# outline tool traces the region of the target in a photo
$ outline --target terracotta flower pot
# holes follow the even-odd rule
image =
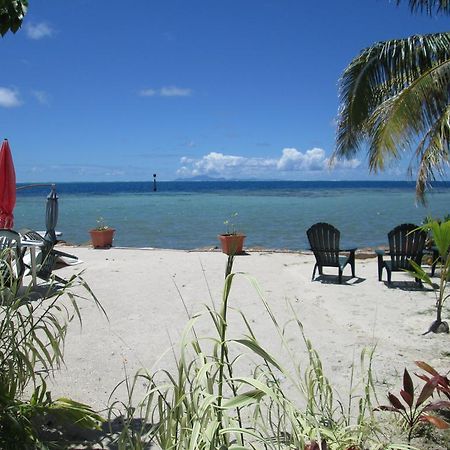
[[[223,253],[230,255],[243,254],[243,248],[244,240],[246,236],[242,234],[223,234],[218,236],[220,241]]]
[[[94,229],[89,231],[91,238],[92,246],[95,248],[109,248],[112,246],[113,238],[115,231],[112,227],[104,230],[96,230]]]

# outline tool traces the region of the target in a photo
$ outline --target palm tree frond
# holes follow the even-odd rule
[[[398,159],[401,155],[400,150],[405,150],[412,147],[417,141],[417,136],[421,136],[427,133],[441,117],[448,107],[448,95],[446,88],[449,82],[448,77],[450,70],[450,61],[446,61],[430,70],[417,79],[397,95],[392,97],[381,104],[373,113],[367,121],[367,132],[370,136],[369,157],[369,168],[373,171],[383,170],[388,159]]]
[[[425,13],[433,17],[436,14],[450,14],[450,2],[447,0],[408,0],[409,6],[413,13],[419,12],[420,13]],[[403,0],[397,0],[397,5],[401,4]]]
[[[450,104],[429,131],[422,139],[417,147],[415,154],[415,159],[418,163],[416,179],[416,198],[423,204],[425,204],[425,190],[429,187],[431,182],[435,180],[437,175],[441,177],[445,176],[445,170],[449,163],[450,133]],[[412,175],[414,170],[413,161],[408,168],[408,172]]]
[[[340,81],[340,105],[337,128],[336,147],[330,161],[343,158],[352,159],[364,143],[368,143],[369,169],[375,172],[384,169],[389,162],[400,158],[406,150],[419,145],[417,150],[419,165],[417,176],[417,198],[423,202],[425,189],[436,174],[442,174],[448,158],[449,134],[448,106],[450,102],[450,33],[438,33],[377,43],[361,52],[347,67]]]
[[[422,36],[418,35],[403,39],[377,43],[366,49],[348,65],[340,81],[340,108],[338,119],[336,149],[331,158],[349,158],[354,157],[363,142],[368,138],[365,123],[379,106],[385,101],[398,94],[415,80],[435,66],[439,65],[450,59],[450,33],[438,33]]]

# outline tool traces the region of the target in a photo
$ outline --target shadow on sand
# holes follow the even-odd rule
[[[367,280],[366,279],[366,278],[347,276],[342,276],[342,283],[339,283],[339,278],[335,275],[326,275],[322,274],[315,278],[313,281],[318,281],[324,284],[333,284],[338,285],[340,284],[350,286],[359,284]]]
[[[61,448],[69,448],[73,450],[107,450],[118,450],[119,446],[117,442],[117,439],[124,428],[124,422],[123,417],[119,416],[109,421],[104,422],[100,430],[87,430],[73,424],[57,425],[53,417],[47,416],[44,422],[41,423],[41,431],[38,437],[47,442],[52,442],[56,444]],[[131,428],[137,432],[142,433],[144,426],[148,431],[151,427],[151,424],[145,424],[142,419],[134,419],[128,424],[128,428]],[[144,447],[149,449],[155,447],[152,445]]]

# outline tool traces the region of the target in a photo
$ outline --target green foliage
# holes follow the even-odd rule
[[[226,234],[231,235],[233,235],[237,234],[236,221],[236,217],[239,215],[237,214],[239,213],[235,212],[230,215],[229,219],[228,219],[224,221],[224,225],[226,225]]]
[[[78,285],[84,286],[90,291],[81,277],[73,277],[66,286],[61,287],[51,284],[44,296],[37,296],[30,286],[20,287],[16,284],[12,290],[10,284],[2,282],[4,277],[0,276],[0,351],[0,449],[45,448],[45,443],[40,440],[39,433],[38,419],[50,414],[60,420],[88,428],[97,427],[102,418],[86,405],[64,398],[53,400],[46,386],[46,378],[63,363],[63,347],[68,325],[75,318],[81,320],[77,303],[80,297],[74,293],[74,288]],[[24,399],[25,392],[32,390],[31,399]],[[94,301],[101,307],[93,295]]]
[[[442,14],[450,14],[450,2],[447,0],[408,0],[409,6],[412,12],[423,12],[431,16]],[[397,4],[402,3],[402,0],[397,0]]]
[[[0,0],[0,33],[3,37],[9,30],[14,33],[21,27],[24,17],[27,12],[28,6],[28,0]]]
[[[340,81],[340,108],[338,120],[336,146],[332,161],[342,158],[352,158],[361,148],[368,149],[370,171],[376,172],[384,170],[390,163],[403,157],[405,150],[414,150],[408,171],[410,175],[416,172],[416,194],[419,201],[425,202],[425,192],[430,182],[445,174],[445,167],[449,160],[450,130],[450,116],[448,84],[450,69],[450,33],[444,32],[427,35],[416,35],[403,39],[396,39],[376,43],[361,52],[346,68]],[[448,13],[450,9],[449,2],[442,0],[408,0],[413,11],[424,10],[431,14],[435,11]]]
[[[442,309],[446,301],[450,295],[446,293],[448,283],[450,279],[450,221],[440,222],[436,220],[430,219],[419,228],[428,232],[439,254],[436,263],[440,273],[439,278],[439,285],[436,287],[428,273],[413,261],[409,261],[413,269],[410,273],[432,288],[435,294],[436,301],[435,303],[437,316],[435,321],[431,326],[429,331],[436,332],[439,326],[442,322]]]
[[[391,448],[378,434],[372,404],[373,387],[370,362],[373,354],[362,354],[362,361],[369,359],[369,366],[364,368],[363,391],[358,393],[351,378],[349,400],[345,405],[335,394],[333,387],[325,375],[319,356],[303,333],[303,327],[292,308],[293,321],[290,325],[297,331],[310,357],[302,370],[298,358],[298,344],[292,349],[292,343],[285,338],[286,328],[279,325],[255,280],[246,276],[260,297],[261,305],[273,327],[266,330],[281,340],[284,357],[293,367],[288,367],[276,356],[261,346],[248,320],[243,313],[237,312],[245,332],[233,339],[228,332],[228,316],[234,311],[229,304],[232,284],[237,274],[231,272],[232,256],[226,265],[229,272],[225,282],[220,310],[206,307],[216,331],[216,335],[199,338],[194,328],[201,316],[192,316],[184,332],[176,362],[176,371],[139,372],[132,381],[124,380],[129,394],[128,402],[111,404],[110,416],[124,414],[124,427],[117,440],[118,449],[143,449],[155,442],[159,448],[179,450],[183,449],[301,449],[356,450],[368,448]],[[143,401],[135,403],[134,396],[137,386],[147,385],[147,393]],[[289,397],[285,389],[287,385],[303,399],[300,404]],[[144,419],[140,426],[136,426],[138,419]]]
[[[434,218],[430,215],[426,216],[422,221],[422,224],[426,224],[435,221],[439,223],[449,221],[450,219],[450,215],[448,212],[447,214],[443,216],[443,219],[439,218]]]
[[[99,217],[96,221],[97,223],[96,228],[95,226],[94,230],[99,231],[104,231],[109,229],[110,228],[106,223],[104,218],[103,217]]]

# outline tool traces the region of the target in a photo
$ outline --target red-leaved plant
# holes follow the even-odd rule
[[[425,362],[423,361],[415,361],[415,364],[420,368],[431,375],[431,377],[423,374],[415,374],[420,378],[426,382],[428,382],[433,380],[436,384],[436,389],[439,395],[442,394],[446,396],[450,401],[450,381],[446,375],[442,375],[438,373],[435,369]]]
[[[321,440],[323,441],[319,444],[319,443],[315,441],[311,441],[310,443],[305,445],[304,450],[328,450],[328,448],[327,444],[325,440]]]
[[[413,433],[417,425],[421,422],[427,422],[440,429],[446,429],[450,427],[448,423],[442,419],[427,412],[443,409],[450,407],[450,401],[427,402],[435,391],[441,392],[445,385],[444,378],[447,378],[441,376],[430,366],[422,362],[415,362],[418,366],[432,375],[432,378],[425,375],[418,376],[426,382],[415,402],[414,386],[410,375],[405,367],[403,378],[403,389],[400,390],[400,398],[392,393],[388,393],[388,399],[391,405],[384,405],[380,406],[375,410],[390,411],[400,414],[402,418],[407,434],[408,443],[410,443]]]

